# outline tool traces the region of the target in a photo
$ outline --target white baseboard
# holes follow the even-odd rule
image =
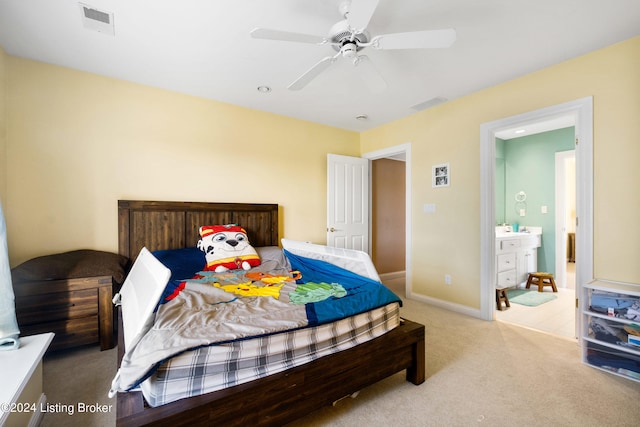
[[[411,290],[407,290],[407,298],[412,299],[436,306],[476,318],[482,318],[480,309],[475,309],[470,307],[431,297],[413,292]],[[406,271],[398,271],[393,272],[378,274],[382,283],[396,279],[406,279]]]
[[[423,302],[452,311],[467,315],[473,317],[482,319],[481,313],[480,309],[476,309],[466,306],[454,303],[447,301],[434,298],[412,292],[407,295],[407,298],[412,299]]]
[[[392,272],[379,274],[380,280],[384,283],[385,281],[399,279],[405,279],[406,276],[405,271],[395,271],[397,272]]]

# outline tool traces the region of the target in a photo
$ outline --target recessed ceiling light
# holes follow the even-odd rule
[[[368,120],[368,115],[364,114],[360,114],[355,117],[357,120],[364,121]]]
[[[271,88],[270,87],[265,85],[262,85],[257,87],[257,90],[262,93],[267,93],[271,92]]]
[[[524,129],[517,129],[519,130],[515,130],[515,134],[521,134],[526,132],[526,130]]]

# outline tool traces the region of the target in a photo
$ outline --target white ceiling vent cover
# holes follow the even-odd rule
[[[436,97],[431,99],[413,106],[411,108],[415,110],[420,111],[430,108],[445,102],[447,101],[447,99],[443,97]]]
[[[91,6],[81,3],[79,3],[82,21],[85,28],[114,36],[113,13],[109,12],[101,11]]]

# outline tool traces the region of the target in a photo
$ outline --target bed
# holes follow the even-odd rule
[[[178,400],[158,406],[149,406],[141,391],[117,393],[117,426],[158,425],[198,425],[202,424],[231,425],[283,425],[323,406],[329,405],[393,374],[406,370],[406,380],[418,385],[425,381],[425,346],[423,325],[403,319],[397,327],[378,337],[350,348],[262,378],[213,392]],[[119,253],[133,260],[144,246],[151,251],[187,248],[199,239],[198,228],[204,224],[222,224],[237,223],[244,226],[253,247],[279,246],[279,207],[275,204],[133,201],[118,201]],[[122,313],[118,312],[119,329],[118,344],[119,367],[125,354],[122,321]]]

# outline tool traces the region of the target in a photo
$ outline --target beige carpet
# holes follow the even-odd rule
[[[344,399],[334,406],[321,409],[289,426],[512,426],[638,426],[640,383],[608,374],[581,364],[579,346],[573,341],[499,322],[486,322],[414,301],[405,301],[402,316],[426,325],[426,382],[419,387],[404,381],[403,372],[363,390],[355,399]],[[46,414],[41,426],[113,426],[115,422],[115,400],[107,399],[106,394],[115,369],[116,350],[101,352],[96,346],[45,358],[44,367],[44,387],[49,403],[75,405],[79,402],[113,405],[114,409],[106,414]]]
[[[45,356],[43,368],[43,387],[47,400],[48,406],[53,406],[51,412],[45,414],[41,423],[41,427],[83,426],[108,427],[115,426],[116,412],[116,400],[108,398],[107,393],[112,379],[115,374],[117,365],[117,348],[101,352],[98,346],[90,346],[64,352],[55,352]],[[86,411],[78,412],[82,405],[97,405],[101,405],[101,409],[106,405],[108,411],[103,413]]]

